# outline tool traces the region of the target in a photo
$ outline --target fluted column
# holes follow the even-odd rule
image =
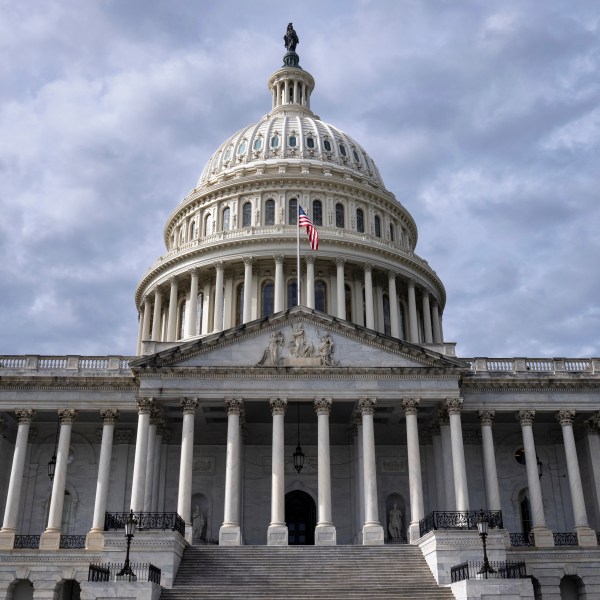
[[[306,298],[306,305],[308,308],[315,309],[315,282],[314,265],[315,259],[314,255],[306,255],[305,257],[307,273]]]
[[[521,426],[525,455],[529,495],[531,509],[532,527],[536,546],[546,547],[554,545],[552,532],[546,526],[542,497],[537,464],[537,457],[532,427],[535,415],[535,410],[521,410],[516,414]]]
[[[364,522],[364,476],[363,453],[362,428],[362,414],[356,413],[353,418],[353,430],[355,437],[356,473],[356,492],[357,504],[356,508],[357,530],[356,538],[359,543],[362,543],[362,529]]]
[[[69,450],[72,426],[77,411],[70,409],[59,409],[58,413],[60,424],[60,431],[56,456],[56,463],[51,496],[47,527],[40,539],[40,549],[58,549],[60,540],[63,511],[66,480]]]
[[[578,460],[576,447],[573,430],[573,420],[575,416],[575,410],[560,410],[555,415],[557,420],[561,425],[567,465],[567,470],[574,516],[575,529],[577,533],[579,546],[595,546],[597,545],[595,532],[589,526]]]
[[[445,502],[443,506],[444,510],[449,511],[456,511],[456,503],[452,455],[452,447],[449,416],[446,408],[443,404],[438,411],[438,420],[440,427],[440,432],[442,451],[442,456],[444,480],[444,494]]]
[[[138,332],[136,348],[136,355],[140,356],[142,352],[142,342],[143,320],[143,315],[141,314],[142,310],[138,310]]]
[[[346,300],[345,296],[344,273],[344,269],[345,259],[341,258],[336,258],[336,277],[337,299],[337,317],[341,319],[346,319]]]
[[[330,448],[329,433],[329,418],[332,402],[332,398],[317,398],[314,402],[318,423],[318,520],[315,531],[315,545],[336,545],[336,529],[332,521],[331,498]]]
[[[236,546],[241,545],[240,515],[240,437],[240,415],[243,408],[242,398],[227,398],[225,402],[228,418],[225,484],[224,513],[224,521],[219,532],[219,545]]]
[[[142,340],[146,341],[150,339],[150,326],[152,307],[150,300],[147,296],[144,300],[143,322],[142,333]]]
[[[495,414],[495,410],[479,410],[478,415],[481,422],[482,446],[484,467],[485,487],[487,503],[487,509],[497,511],[501,510],[501,504],[497,472],[492,427]]]
[[[439,312],[438,302],[434,300],[431,305],[431,313],[433,333],[433,342],[437,344],[443,343],[443,335],[441,323],[441,318]]]
[[[197,325],[198,298],[199,286],[199,273],[198,269],[194,269],[191,271],[190,294],[189,308],[186,312],[186,337],[192,337],[196,335]]]
[[[203,279],[203,304],[202,315],[201,334],[206,334],[211,331],[210,326],[210,307],[211,285],[211,280],[207,277]]]
[[[396,279],[397,273],[394,271],[388,271],[388,290],[390,310],[390,325],[392,337],[400,338],[399,320],[398,303],[396,283]]]
[[[215,302],[214,311],[213,332],[220,332],[223,328],[224,286],[224,267],[223,262],[220,261],[215,264],[216,273],[215,286],[215,296],[214,294]]]
[[[162,421],[157,427],[155,441],[154,463],[152,468],[153,470],[153,480],[152,497],[151,512],[158,512],[160,485],[160,472],[162,448],[163,435],[165,431],[164,424]]]
[[[251,257],[244,257],[244,293],[243,300],[244,304],[243,309],[243,323],[246,323],[252,320],[252,294],[253,272],[253,268],[254,258],[250,256]]]
[[[104,546],[104,528],[105,514],[107,505],[110,476],[110,470],[115,422],[119,415],[119,411],[115,409],[104,409],[99,412],[103,420],[103,427],[97,481],[92,527],[86,538],[86,550],[90,550],[101,551]]]
[[[423,317],[424,331],[425,343],[431,344],[433,341],[432,323],[429,297],[429,293],[425,290],[423,292],[422,301]]]
[[[284,258],[283,254],[274,256],[275,262],[275,274],[274,297],[274,314],[283,311],[285,306],[284,297],[284,270],[283,272]]]
[[[152,335],[152,341],[161,341],[161,327],[162,305],[162,294],[160,290],[156,287],[154,291],[154,310],[153,314]]]
[[[284,417],[287,405],[287,398],[272,398],[270,403],[273,421],[272,430],[272,481],[271,504],[271,520],[267,534],[267,545],[288,545],[288,531],[285,521],[285,457],[284,434]]]
[[[170,279],[170,293],[167,326],[167,337],[166,341],[171,342],[176,341],[177,335],[177,321],[178,283],[177,279],[174,277]]]
[[[419,398],[402,399],[402,406],[404,410],[406,421],[407,449],[408,457],[409,480],[411,512],[410,533],[410,537],[409,541],[412,543],[420,537],[419,522],[424,516],[423,494],[421,468],[417,413],[419,404]]]
[[[449,415],[452,452],[452,460],[455,489],[456,511],[469,511],[469,506],[468,489],[467,482],[461,421],[462,399],[458,398],[448,398],[445,403]]]
[[[152,493],[154,485],[154,463],[156,448],[156,437],[157,427],[161,420],[160,413],[155,406],[151,413],[148,431],[148,440],[146,458],[144,494],[143,507],[143,512],[150,512],[152,504]]]
[[[409,341],[413,343],[419,343],[418,326],[416,306],[415,285],[413,281],[409,281],[408,286],[408,295],[409,329]]]
[[[146,471],[146,457],[148,442],[149,426],[150,416],[153,405],[153,398],[138,398],[136,402],[138,413],[138,421],[135,452],[133,476],[132,479],[132,490],[130,507],[135,512],[139,512],[143,510]]]
[[[384,535],[383,528],[379,521],[378,510],[376,464],[373,417],[375,410],[376,399],[372,398],[360,398],[358,406],[362,416],[363,440],[364,480],[364,491],[365,521],[363,527],[363,545],[380,545],[384,543]]]
[[[595,512],[595,520],[597,528],[599,528],[600,522],[600,421],[598,414],[590,418],[585,421],[585,438],[589,477],[591,478],[591,485],[593,501],[592,502]]]
[[[364,263],[364,275],[365,297],[365,307],[366,327],[370,329],[375,329],[375,327],[373,297],[372,272],[372,264]]]
[[[14,537],[17,530],[17,522],[21,505],[21,494],[29,431],[30,425],[35,413],[33,409],[16,409],[15,414],[18,420],[18,428],[13,457],[4,516],[2,529],[0,532],[0,549],[13,549]]]
[[[180,403],[183,412],[182,435],[179,480],[177,512],[186,523],[186,538],[191,544],[192,533],[191,510],[192,480],[193,460],[194,438],[194,427],[195,413],[199,402],[199,398],[191,398],[182,398]]]

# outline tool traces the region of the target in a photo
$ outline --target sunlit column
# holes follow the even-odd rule
[[[405,414],[406,422],[407,447],[408,461],[411,515],[410,530],[410,541],[411,543],[420,537],[420,532],[419,524],[424,515],[423,493],[421,467],[417,412],[420,400],[416,398],[402,399],[402,406]]]
[[[484,468],[485,486],[487,502],[487,509],[497,511],[501,510],[501,504],[497,472],[492,427],[495,414],[495,410],[481,410],[477,412],[481,422],[482,445]]]
[[[163,421],[157,427],[155,442],[155,446],[153,470],[153,482],[152,497],[151,512],[158,512],[160,485],[160,472],[162,453],[162,447],[163,435],[165,430]]]
[[[399,320],[398,303],[396,283],[396,279],[397,273],[394,271],[388,271],[388,290],[390,310],[390,328],[392,337],[400,338]]]
[[[233,272],[229,270],[225,272],[224,300],[223,307],[224,314],[223,317],[223,328],[228,329],[232,327],[234,322],[233,319],[234,282],[233,277]]]
[[[166,341],[171,342],[176,340],[177,334],[177,322],[178,282],[176,278],[172,277],[170,280],[170,294],[168,311],[167,332],[167,337]]]
[[[332,402],[332,398],[317,398],[314,402],[318,423],[318,520],[315,531],[315,545],[336,545],[336,530],[332,520],[331,497],[330,447],[329,434],[329,418]]]
[[[364,264],[365,307],[366,327],[370,329],[375,329],[374,314],[373,296],[372,273],[372,265],[367,263]]]
[[[210,278],[206,277],[203,281],[203,302],[202,317],[201,334],[206,334],[211,331],[210,326],[210,306],[211,284]]]
[[[438,420],[440,427],[440,432],[442,451],[442,456],[444,479],[444,495],[445,501],[444,506],[444,510],[449,511],[456,511],[456,504],[454,478],[452,456],[452,447],[449,416],[446,408],[443,404],[438,411]]]
[[[434,300],[431,304],[431,314],[433,334],[433,342],[438,344],[443,342],[439,312],[438,307],[438,303]]]
[[[432,324],[429,294],[425,289],[423,292],[422,301],[423,317],[424,331],[425,343],[433,344],[433,339]]]
[[[243,323],[246,323],[252,320],[252,298],[253,276],[253,268],[254,258],[250,256],[248,257],[244,257],[244,293],[243,300],[244,304],[243,309]]]
[[[283,269],[284,263],[284,255],[277,255],[274,257],[275,261],[275,275],[274,298],[274,314],[284,310],[284,273]]]
[[[139,310],[138,312],[138,333],[136,349],[136,355],[140,356],[142,351],[142,342],[143,320],[143,316]]]
[[[150,300],[147,296],[144,300],[143,322],[142,335],[142,340],[146,341],[150,339],[150,326],[152,307]]]
[[[408,301],[409,323],[409,341],[413,343],[419,343],[418,326],[416,306],[415,285],[413,281],[408,281]]]
[[[138,421],[135,452],[133,476],[132,479],[132,490],[130,507],[135,512],[140,512],[143,508],[145,485],[146,453],[147,453],[149,426],[150,416],[153,405],[153,398],[138,398],[136,402],[138,413]]]
[[[469,511],[469,504],[468,491],[463,441],[461,419],[461,414],[463,403],[462,398],[448,398],[445,402],[449,417],[450,423],[450,430],[452,450],[452,460],[455,489],[456,507],[456,511]]]
[[[346,300],[345,296],[344,273],[344,269],[345,259],[341,258],[336,258],[336,277],[337,299],[337,317],[341,319],[346,319]]]
[[[222,261],[220,261],[215,264],[216,275],[215,284],[215,302],[214,309],[213,332],[217,332],[223,330],[223,315],[224,293],[224,266]]]
[[[271,504],[271,521],[268,528],[267,539],[267,545],[288,545],[288,531],[285,521],[285,457],[284,434],[284,417],[287,405],[287,398],[271,398],[270,403],[273,421],[272,430],[272,481]]]
[[[161,341],[161,328],[162,306],[162,293],[157,286],[154,291],[154,306],[153,313],[152,336],[152,341]]]
[[[146,459],[144,495],[143,508],[143,512],[150,512],[152,504],[152,493],[154,485],[154,465],[156,449],[156,438],[157,428],[161,420],[161,416],[157,407],[154,407],[151,413],[148,431],[148,441]]]
[[[194,435],[194,427],[195,413],[199,402],[199,398],[193,398],[187,397],[180,400],[183,414],[182,434],[178,496],[177,512],[185,522],[186,526],[186,538],[191,541],[192,530],[191,515],[192,479],[193,463]]]
[[[190,294],[189,308],[186,312],[186,335],[188,338],[196,335],[197,327],[198,298],[199,284],[199,273],[198,269],[194,269],[191,271]]]

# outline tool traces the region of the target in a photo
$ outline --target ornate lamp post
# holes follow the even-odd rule
[[[57,459],[56,454],[59,435],[60,421],[57,425],[57,430],[55,438],[55,446],[53,455],[51,459],[48,463],[48,476],[51,482],[53,482],[55,471]]]
[[[487,580],[489,574],[497,573],[490,565],[487,554],[486,541],[488,533],[488,528],[489,524],[488,519],[484,514],[481,508],[478,516],[477,523],[478,532],[482,539],[484,559],[483,567],[479,570],[478,575],[484,575]]]
[[[135,575],[131,569],[129,560],[131,541],[134,536],[134,533],[137,522],[132,509],[125,523],[125,534],[127,541],[126,556],[123,568],[117,573],[117,577],[126,577],[131,580]]]

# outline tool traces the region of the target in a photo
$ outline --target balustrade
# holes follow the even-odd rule
[[[13,549],[38,549],[40,541],[40,535],[15,535]]]
[[[81,549],[85,548],[86,539],[86,535],[60,535],[59,549]]]
[[[164,531],[169,530],[179,532],[182,536],[185,535],[185,522],[177,512],[159,513],[139,512],[134,514],[137,521],[137,528],[139,531],[148,530],[160,530]],[[105,517],[104,531],[125,529],[125,523],[131,514],[127,512],[117,513],[112,513],[106,512]]]
[[[473,578],[477,578],[514,579],[527,577],[525,562],[489,561],[489,565],[494,571],[481,574],[484,565],[484,561],[468,561],[451,568],[451,582],[453,583]]]
[[[528,533],[510,533],[510,540],[511,546],[518,547],[535,546],[534,534],[531,532]]]
[[[424,535],[430,531],[440,529],[458,529],[477,530],[477,521],[480,515],[480,511],[434,511],[428,515],[419,522],[420,536]],[[484,516],[486,517],[490,528],[503,529],[502,511],[483,511]]]
[[[90,563],[88,571],[88,581],[93,582],[99,582],[118,581],[117,575],[123,568],[123,563],[108,563],[98,564]],[[146,581],[160,585],[162,572],[161,569],[149,563],[131,563],[130,561],[129,565],[133,573],[132,580],[142,581]]]
[[[554,546],[578,546],[578,537],[576,532],[553,532]]]

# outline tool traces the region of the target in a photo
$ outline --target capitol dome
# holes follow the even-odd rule
[[[365,149],[349,135],[318,117],[311,109],[311,96],[316,84],[311,74],[300,67],[298,53],[287,51],[283,66],[268,78],[272,109],[260,120],[238,131],[225,140],[208,160],[196,186],[172,212],[164,228],[164,240],[167,252],[153,264],[137,286],[135,300],[140,314],[138,353],[157,352],[162,346],[215,333],[300,305],[412,343],[443,345],[441,315],[445,302],[445,287],[426,261],[415,254],[417,227],[410,213],[385,187],[377,166]],[[319,233],[319,250],[312,251],[303,230],[298,244],[298,206],[305,210]]]

